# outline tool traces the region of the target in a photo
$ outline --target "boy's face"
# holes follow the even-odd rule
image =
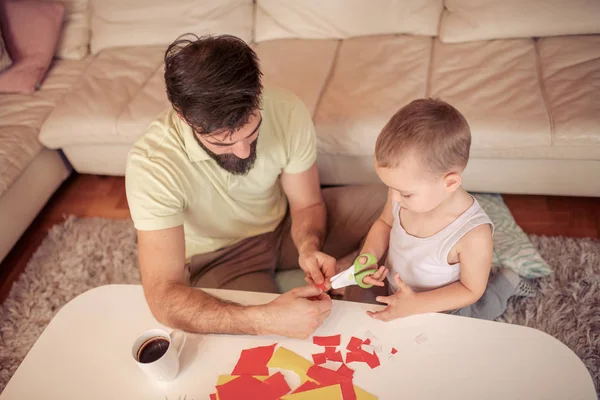
[[[421,213],[431,211],[440,205],[460,184],[460,177],[456,174],[452,174],[436,177],[423,170],[422,164],[416,155],[410,152],[396,168],[385,168],[379,167],[376,162],[376,171],[379,177],[392,191],[392,200],[398,202],[400,206],[412,212]],[[458,183],[453,180],[458,178]]]

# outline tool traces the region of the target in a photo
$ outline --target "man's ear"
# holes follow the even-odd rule
[[[457,190],[461,185],[462,183],[462,179],[460,174],[456,172],[450,172],[444,177],[444,181],[446,189],[449,192],[453,192]]]

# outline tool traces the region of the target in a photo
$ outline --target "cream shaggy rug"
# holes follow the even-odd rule
[[[2,390],[39,335],[60,307],[79,294],[93,287],[114,283],[139,283],[139,274],[137,268],[135,231],[130,221],[119,221],[103,219],[85,219],[69,218],[62,224],[54,227],[28,264],[24,273],[14,285],[8,297],[0,309],[0,391]],[[502,318],[505,322],[524,325],[542,330],[562,341],[582,359],[592,374],[597,390],[600,388],[600,241],[589,239],[553,238],[530,236],[543,257],[553,269],[552,275],[537,282],[538,293],[535,297],[526,299],[513,299]]]

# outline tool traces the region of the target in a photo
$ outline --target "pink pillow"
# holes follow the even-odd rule
[[[59,37],[64,13],[64,5],[57,2],[26,0],[7,0],[0,3],[4,7],[1,24],[8,51],[13,61],[13,65],[0,74],[0,92],[11,93],[33,93],[41,84],[52,60]]]

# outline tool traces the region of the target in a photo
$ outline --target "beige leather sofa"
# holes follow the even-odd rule
[[[0,96],[0,135],[28,138],[23,160],[2,176],[0,214],[2,238],[18,236],[67,172],[56,153],[42,148],[35,140],[36,133],[47,148],[61,150],[77,172],[123,176],[128,150],[150,121],[170,107],[163,88],[163,54],[167,45],[182,33],[232,33],[253,44],[261,60],[266,84],[288,88],[297,94],[312,112],[319,137],[319,168],[323,184],[376,182],[372,158],[375,139],[382,126],[399,107],[416,98],[431,96],[448,100],[466,115],[473,132],[472,159],[465,173],[465,187],[474,191],[600,196],[600,1],[574,0],[224,0],[65,0],[69,7],[63,40],[76,44],[76,60],[58,60],[41,91],[32,96]],[[22,150],[17,143],[9,159]],[[53,160],[34,163],[44,157]]]

